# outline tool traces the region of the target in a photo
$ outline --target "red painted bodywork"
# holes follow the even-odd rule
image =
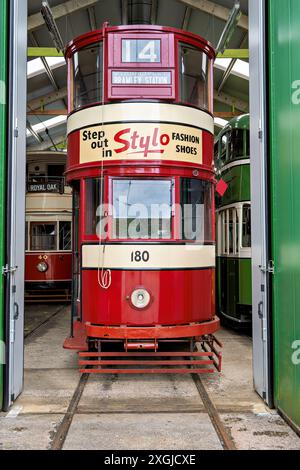
[[[94,324],[100,323],[110,325],[146,326],[153,325],[168,325],[185,324],[193,322],[203,322],[211,319],[215,313],[214,290],[214,270],[210,269],[200,270],[148,271],[112,271],[112,285],[107,291],[98,286],[97,270],[82,270],[82,318],[84,322],[88,321]],[[127,298],[137,286],[146,288],[152,297],[148,308],[141,310],[133,308]],[[95,295],[90,295],[91,291]]]
[[[182,338],[209,335],[219,329],[219,321],[215,315],[215,273],[213,268],[177,270],[112,270],[112,285],[106,290],[98,285],[98,269],[81,269],[80,306],[76,305],[78,316],[74,324],[74,337],[65,339],[65,347],[72,349],[83,349],[87,337],[95,338],[128,339]],[[115,102],[118,97],[122,96],[122,101],[152,101],[163,102],[179,106],[189,104],[180,102],[178,73],[179,67],[177,53],[178,42],[184,42],[194,46],[203,51],[213,61],[215,57],[214,49],[207,41],[200,37],[185,31],[157,26],[135,26],[108,27],[80,36],[69,44],[66,49],[69,75],[69,114],[77,113],[71,101],[71,79],[72,71],[71,62],[73,54],[86,46],[98,43],[104,39],[104,88],[103,102],[94,103],[87,107]],[[76,251],[80,252],[81,244],[98,241],[96,235],[85,235],[85,215],[88,210],[85,199],[85,178],[104,176],[104,200],[108,203],[111,199],[111,177],[130,177],[171,178],[175,183],[174,188],[173,201],[179,204],[179,181],[181,177],[196,178],[211,181],[214,189],[213,147],[214,137],[207,131],[203,131],[203,161],[201,165],[171,161],[123,161],[104,162],[102,166],[99,162],[80,164],[79,149],[80,131],[77,130],[68,135],[67,181],[80,189],[80,198],[78,240]],[[121,92],[112,93],[110,74],[112,68],[124,70],[138,68],[148,70],[155,68],[172,71],[172,86],[167,97],[161,87],[154,88],[150,84],[142,87],[124,86]],[[168,53],[163,55],[160,67],[156,64],[125,64],[120,62],[120,40],[129,36],[133,38],[154,37],[161,38],[164,43],[168,45]],[[145,310],[138,310],[130,305],[128,297],[136,287],[147,287],[152,297],[150,305]],[[213,69],[211,64],[209,75],[209,110],[204,111],[212,116],[213,106],[213,84],[212,79]],[[180,243],[177,213],[173,221],[173,232],[169,243]],[[214,225],[214,195],[212,195],[211,219],[212,223],[212,240],[215,240]],[[115,242],[108,231],[106,240]],[[82,127],[91,123],[82,122]]]
[[[30,253],[26,253],[25,258],[25,282],[34,282],[39,283],[43,282],[47,283],[58,282],[71,282],[72,266],[72,252],[32,252]],[[36,266],[43,261],[48,264],[48,270],[43,273],[39,271]]]

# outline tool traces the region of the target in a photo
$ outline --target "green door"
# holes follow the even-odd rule
[[[296,425],[300,428],[300,52],[300,0],[268,0],[269,50],[270,147],[270,157],[271,247],[275,268],[272,290],[273,304],[274,360],[274,393],[275,405]]]
[[[7,27],[8,21],[7,0],[0,0],[0,269],[4,264],[4,253],[5,217],[5,205],[6,171],[6,165],[5,165],[7,153],[6,143],[7,129],[7,58],[7,41],[8,29]],[[4,337],[4,277],[0,272],[0,410],[2,409],[3,397],[3,365],[5,356]]]

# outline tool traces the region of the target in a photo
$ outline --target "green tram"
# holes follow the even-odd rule
[[[220,132],[215,143],[215,161],[217,178],[222,179],[227,183],[228,187],[223,197],[218,197],[216,203],[217,257],[217,306],[220,316],[231,321],[244,325],[251,322],[252,307],[251,282],[251,213],[250,190],[250,153],[249,114],[232,119]]]

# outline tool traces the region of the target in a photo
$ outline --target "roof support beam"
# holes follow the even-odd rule
[[[157,20],[158,1],[159,0],[152,0],[151,9],[150,20],[152,25],[156,24]]]
[[[69,0],[51,8],[53,15],[55,20],[70,14],[95,5],[98,0]],[[40,12],[32,15],[28,17],[28,31],[33,31],[45,25],[44,20]]]
[[[218,92],[216,89],[214,92],[214,100],[220,102],[229,106],[234,110],[239,110],[244,112],[245,113],[249,112],[249,104],[246,102],[237,98],[235,98],[229,95],[222,92]]]
[[[187,6],[199,11],[202,11],[209,14],[214,16],[222,20],[227,21],[230,14],[231,10],[216,3],[212,1],[206,0],[179,0]],[[237,25],[243,29],[248,30],[248,16],[242,15]]]
[[[53,147],[53,142],[55,146],[61,144],[61,143],[66,141],[66,134],[65,134],[52,138],[52,143],[50,139],[41,143],[41,144],[36,145],[32,145],[27,147],[27,151],[44,151],[52,147]]]
[[[90,26],[91,30],[93,31],[97,29],[96,16],[94,7],[93,6],[88,8],[88,14]]]
[[[62,99],[67,96],[67,88],[64,88],[57,91],[58,92],[53,92],[30,101],[27,104],[29,111],[43,110],[43,107],[47,105]],[[219,93],[216,89],[213,96],[215,100],[227,105],[231,107],[244,112],[248,112],[249,108],[248,103],[242,100],[233,97],[229,95],[224,93]],[[59,114],[64,114],[60,112]]]
[[[33,110],[43,109],[43,107],[47,105],[57,101],[62,100],[67,96],[67,89],[66,87],[61,89],[39,97],[28,102],[27,105],[29,111],[35,111]]]
[[[186,7],[183,21],[182,25],[182,29],[184,30],[188,30],[188,26],[190,18],[192,11],[193,10],[189,7]]]
[[[27,111],[27,115],[44,116],[56,116],[67,115],[68,113],[66,109],[48,109],[46,110],[35,110]]]
[[[127,25],[128,23],[128,0],[122,0],[121,5],[121,13],[122,23],[123,25]]]
[[[240,116],[243,113],[239,112],[214,112],[214,117],[216,118],[220,118],[229,119]]]
[[[27,129],[33,137],[41,144],[42,144],[43,140],[43,139],[33,128],[28,120],[27,119],[26,126]]]
[[[63,53],[59,52],[54,48],[44,47],[29,47],[27,51],[27,57],[63,57]],[[226,58],[249,59],[249,49],[228,49],[222,54],[218,54],[217,58]]]
[[[216,49],[217,53],[221,52],[222,54],[228,46],[230,42],[230,40],[234,33],[236,29],[239,20],[241,16],[241,13],[239,0],[236,0],[233,7],[232,11],[231,11],[227,21],[222,32],[218,43]]]
[[[53,87],[57,92],[58,90],[58,86],[55,80],[54,76],[50,67],[49,66],[47,61],[45,57],[41,57],[41,60],[45,69],[47,75]],[[29,35],[31,39],[31,40],[35,47],[39,47],[39,45],[37,41],[33,32],[32,31]]]
[[[218,88],[218,92],[220,92],[223,88],[230,75],[235,64],[236,64],[237,58],[233,58],[235,59],[232,59],[227,69],[224,73],[222,79]],[[246,33],[244,36],[242,41],[240,45],[241,48],[245,46],[246,43],[248,38],[248,34]]]
[[[27,52],[27,57],[62,57],[64,56],[62,52],[58,52],[56,48],[46,47],[28,47]]]
[[[249,59],[249,49],[228,49],[222,54],[218,54],[217,56],[218,58],[245,59]]]

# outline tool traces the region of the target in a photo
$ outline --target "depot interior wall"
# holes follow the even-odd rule
[[[274,373],[274,391],[275,405],[300,428],[300,261],[300,212],[299,208],[300,194],[300,157],[299,153],[300,145],[300,57],[299,53],[300,43],[299,27],[300,9],[300,0],[268,0],[269,47],[270,153],[271,246],[275,269],[273,280]]]

